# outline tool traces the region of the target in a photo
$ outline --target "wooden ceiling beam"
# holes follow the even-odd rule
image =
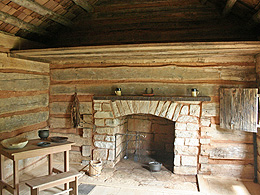
[[[30,0],[10,0],[13,2],[19,5],[35,12],[52,20],[56,22],[65,26],[70,27],[73,25],[72,21],[56,13],[49,9],[44,7],[38,3],[34,1]]]
[[[252,18],[255,22],[260,23],[260,10],[258,10],[258,12],[254,14]]]
[[[49,32],[44,29],[33,25],[25,22],[15,17],[4,12],[1,12],[0,10],[0,21],[4,22],[8,24],[10,24],[17,27],[27,31],[41,35],[46,36],[52,37],[53,35]]]
[[[231,10],[237,1],[238,0],[227,0],[225,7],[222,13],[223,15],[224,16],[225,16],[230,13]]]
[[[92,5],[90,4],[85,0],[73,0],[74,3],[79,6],[85,10],[90,13],[94,11],[94,9]]]

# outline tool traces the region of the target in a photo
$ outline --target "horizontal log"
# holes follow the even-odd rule
[[[49,102],[48,94],[40,94],[42,95],[28,96],[19,97],[1,98],[0,101],[0,108],[1,106],[0,114],[0,118],[2,114],[11,112],[24,111],[35,109],[48,106]]]
[[[49,76],[49,73],[42,73],[31,71],[24,70],[10,69],[0,69],[0,72],[3,73],[16,73],[29,74],[38,75],[42,75]]]
[[[61,69],[80,68],[101,68],[120,67],[162,67],[169,66],[188,67],[214,67],[218,67],[225,66],[223,67],[234,66],[238,66],[255,67],[255,63],[253,62],[230,62],[224,63],[226,62],[218,63],[209,63],[197,62],[190,63],[180,62],[176,62],[174,63],[154,63],[148,64],[138,63],[132,64],[134,63],[128,64],[130,63],[85,63],[79,64],[75,63],[71,64],[50,64],[50,70],[57,69]]]
[[[7,133],[8,132],[0,132],[0,140],[6,139],[9,138],[14,137],[22,133],[30,132],[30,131],[46,128],[48,125],[46,121],[42,122],[36,124],[30,125],[14,130]]]
[[[37,73],[49,73],[49,65],[48,63],[34,62],[26,60],[12,58],[7,56],[6,54],[0,53],[0,70],[9,69],[14,70],[18,70],[29,71]]]
[[[56,133],[69,134],[73,134],[82,135],[82,129],[76,128],[50,128],[50,130],[49,128],[50,132]]]
[[[51,95],[50,98],[50,103],[55,102],[72,102],[73,100],[73,94],[71,95]],[[93,94],[88,95],[86,94],[84,95],[78,95],[78,98],[80,102],[92,102],[93,96]]]
[[[72,102],[52,102],[54,103],[50,103],[50,114],[70,114],[71,112],[71,106]],[[92,114],[92,102],[80,102],[79,105],[80,105],[79,110],[80,114]]]
[[[227,80],[238,81],[256,81],[255,70],[255,66],[251,67],[241,67],[237,68],[236,66],[227,67],[223,66],[215,67],[216,68],[210,67],[211,68],[205,67],[201,68],[195,67],[186,67],[173,66],[169,67],[150,67],[134,68],[130,67],[102,68],[86,68],[72,69],[52,70],[51,73],[52,83],[59,81],[80,81],[103,80],[107,81],[112,80],[121,81],[119,80],[127,81],[129,80],[133,82],[134,80],[147,81],[161,81],[159,80],[169,81],[173,80],[174,82],[179,81],[205,81]],[[86,75],[88,75],[87,80]],[[193,73],[196,72],[196,74]]]
[[[26,74],[16,73],[0,73],[0,90],[5,90],[10,91],[11,88],[14,91],[29,91],[44,90],[48,90],[49,88],[49,76],[39,75]]]
[[[11,117],[17,115],[22,115],[26,114],[35,113],[46,111],[50,112],[49,111],[49,107],[41,107],[39,108],[31,109],[18,111],[14,112],[4,113],[6,114],[0,114],[0,118]]]
[[[49,90],[39,91],[12,91],[2,90],[0,94],[0,98],[7,98],[16,97],[31,96],[45,94],[49,94]]]
[[[42,111],[44,112],[30,113],[21,115],[17,115],[8,117],[0,118],[0,130],[1,134],[3,132],[8,133],[13,131],[19,129],[36,124],[47,121],[49,116],[49,112],[47,111]]]

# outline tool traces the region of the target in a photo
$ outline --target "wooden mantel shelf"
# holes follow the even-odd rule
[[[160,100],[161,101],[211,101],[211,98],[208,96],[200,96],[196,97],[188,96],[115,96],[109,95],[105,96],[106,95],[102,96],[94,96],[93,99],[96,100],[109,100],[113,101],[120,100],[143,100],[156,101]]]

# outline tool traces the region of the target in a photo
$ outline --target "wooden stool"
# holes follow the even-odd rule
[[[69,191],[69,194],[72,195],[78,195],[78,178],[80,174],[78,171],[68,171],[70,172],[66,172],[60,173],[56,175],[48,175],[40,177],[35,178],[31,180],[26,181],[26,185],[28,185],[31,189],[31,195],[39,195],[39,192],[46,189],[57,186],[62,184],[69,183],[69,185],[70,189],[62,191],[65,192],[64,193]],[[62,193],[57,193],[60,194]]]

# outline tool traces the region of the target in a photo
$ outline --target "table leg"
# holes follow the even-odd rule
[[[0,154],[0,180],[3,181],[4,181],[4,156]],[[4,187],[1,183],[0,186],[0,195],[4,194],[3,193],[3,187]]]
[[[64,172],[68,172],[69,170],[69,151],[67,150],[68,151],[64,151]],[[69,188],[69,183],[66,183],[64,186],[65,190],[68,190]]]
[[[48,157],[48,172],[50,176],[53,172],[53,154],[49,154]]]
[[[18,166],[18,162],[20,161],[17,161],[13,160],[13,181],[14,191],[14,195],[18,195],[19,193],[19,177]]]

